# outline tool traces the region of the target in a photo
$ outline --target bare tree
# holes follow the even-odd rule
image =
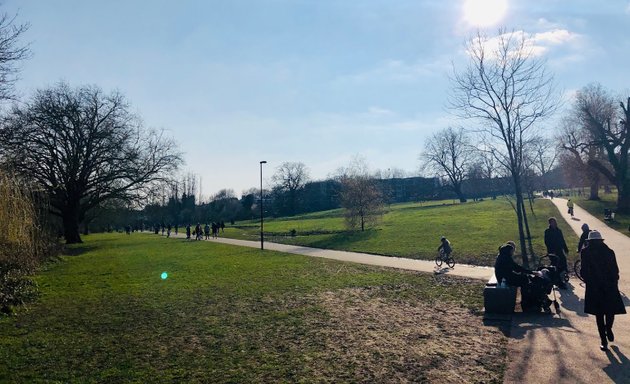
[[[309,172],[304,163],[298,162],[284,162],[276,168],[276,173],[271,177],[275,185],[274,189],[282,194],[286,197],[286,207],[285,211],[290,215],[297,213],[300,197],[300,192],[309,179]]]
[[[536,56],[524,33],[500,31],[499,36],[491,39],[479,33],[466,44],[466,51],[470,58],[469,65],[461,71],[454,70],[452,81],[453,87],[449,102],[451,110],[458,116],[476,121],[480,124],[480,133],[484,142],[490,149],[496,161],[508,171],[513,180],[516,200],[516,211],[523,264],[528,265],[527,251],[525,241],[525,231],[526,213],[524,209],[522,178],[524,171],[524,161],[527,144],[537,133],[541,121],[555,112],[559,105],[559,99],[553,85],[553,77],[547,73],[544,60]]]
[[[629,166],[630,136],[630,96],[625,103],[622,101],[617,104],[619,108],[615,107],[614,97],[599,84],[592,84],[583,88],[577,93],[573,113],[589,134],[581,137],[593,140],[582,144],[602,148],[607,160],[596,157],[588,158],[588,165],[596,169],[612,183],[617,186],[618,193],[617,206],[617,211],[626,213],[630,212],[630,171]]]
[[[370,174],[368,166],[364,159],[357,157],[353,161],[349,167],[341,168],[337,171],[337,178],[341,184],[341,190],[340,197],[341,205],[345,211],[345,217],[347,226],[351,229],[355,229],[358,227],[363,231],[368,227],[377,223],[383,211],[383,195],[374,177]]]
[[[599,159],[602,164],[606,162],[603,149],[594,144],[594,139],[591,132],[583,126],[575,114],[570,114],[563,119],[561,126],[560,133],[557,138],[560,148],[568,155],[562,156],[562,162],[563,168],[567,174],[573,181],[572,185],[580,184],[581,185],[588,184],[590,189],[589,200],[599,200],[599,188],[601,184],[602,175],[595,167],[588,165],[593,163],[594,159]]]
[[[456,129],[450,127],[436,133],[427,140],[424,150],[420,157],[424,162],[424,166],[434,171],[437,176],[448,180],[450,187],[462,203],[467,201],[462,190],[462,185],[467,176],[467,172],[471,166],[474,160],[474,151],[472,146],[468,137],[462,128]]]
[[[19,172],[35,182],[49,194],[52,213],[62,217],[66,242],[71,243],[81,242],[79,226],[86,213],[103,202],[112,199],[133,200],[144,196],[147,186],[166,179],[169,173],[177,167],[182,159],[175,143],[161,132],[143,129],[137,117],[131,113],[124,97],[116,92],[106,95],[98,87],[86,86],[73,89],[62,83],[54,87],[37,91],[30,101],[15,106],[0,128],[0,155]]]
[[[18,79],[19,63],[30,56],[30,51],[27,45],[23,45],[18,42],[22,36],[29,28],[29,24],[16,24],[16,18],[5,13],[0,16],[0,100],[14,99],[14,85]]]

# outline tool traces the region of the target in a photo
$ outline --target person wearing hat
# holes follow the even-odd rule
[[[588,245],[581,251],[581,273],[586,285],[584,305],[584,312],[596,316],[596,322],[601,342],[600,349],[606,352],[608,343],[614,341],[613,325],[616,314],[626,314],[625,307],[618,289],[619,271],[614,251],[609,248],[604,242],[600,232],[594,230],[589,232],[588,239]]]

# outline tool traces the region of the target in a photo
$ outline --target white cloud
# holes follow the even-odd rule
[[[581,36],[566,29],[557,28],[548,31],[536,33],[529,33],[521,30],[507,33],[493,37],[487,39],[484,44],[486,51],[496,53],[499,49],[501,40],[510,37],[518,41],[524,38],[526,47],[530,49],[533,56],[541,56],[547,54],[554,47],[568,46],[578,42]]]
[[[535,42],[545,44],[543,43],[547,43],[555,45],[562,44],[569,42],[577,38],[578,34],[572,33],[565,29],[555,29],[550,31],[539,33],[534,34],[531,39]]]
[[[626,5],[625,13],[630,15],[630,3],[628,3],[627,7]]]

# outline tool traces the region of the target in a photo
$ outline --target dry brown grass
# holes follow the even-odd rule
[[[326,324],[318,324],[320,342],[324,344],[325,353],[307,362],[311,378],[318,382],[405,383],[498,383],[502,381],[505,359],[506,337],[496,329],[484,327],[480,316],[474,314],[468,309],[452,303],[431,303],[407,298],[403,300],[392,299],[392,291],[383,296],[380,288],[370,289],[349,289],[322,294],[320,299],[330,316]],[[410,289],[407,285],[396,288],[402,291]]]

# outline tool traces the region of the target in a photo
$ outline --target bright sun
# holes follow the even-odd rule
[[[505,14],[507,9],[507,0],[464,0],[463,11],[465,20],[470,24],[479,27],[486,27],[491,26],[499,22]]]

